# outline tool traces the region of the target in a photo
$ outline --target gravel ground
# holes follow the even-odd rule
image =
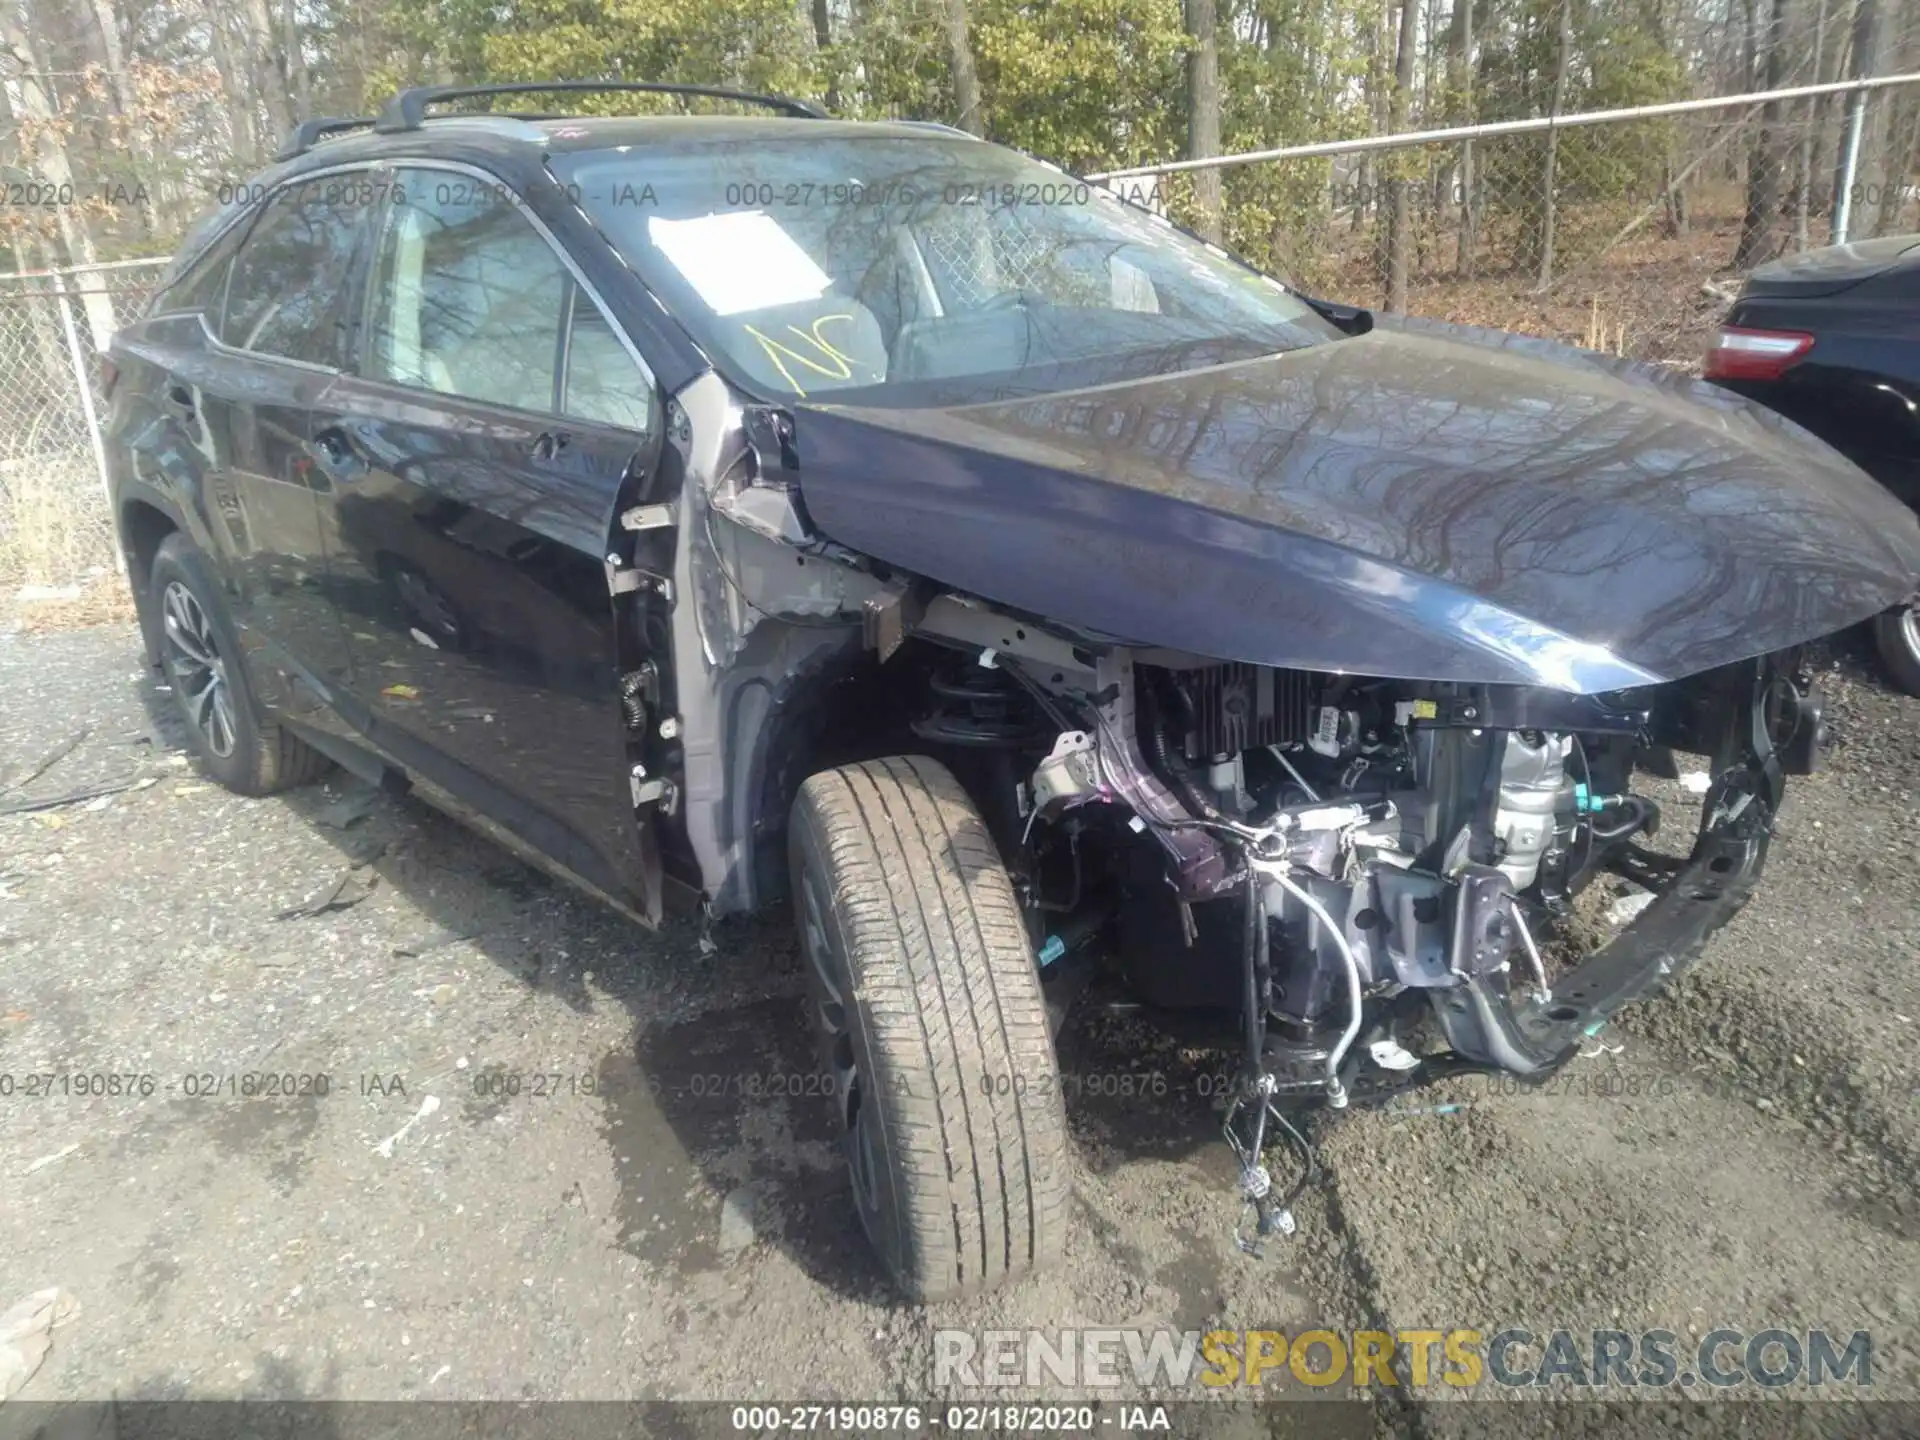
[[[0,1072],[16,1078],[0,1105],[0,1304],[56,1284],[79,1302],[20,1398],[927,1399],[935,1329],[1044,1327],[1593,1329],[1871,1330],[1876,1400],[1914,1398],[1920,1288],[1920,1118],[1914,1103],[1920,1019],[1920,703],[1892,695],[1849,641],[1824,665],[1836,747],[1829,772],[1793,784],[1761,893],[1690,977],[1599,1037],[1607,1042],[1540,1091],[1469,1082],[1316,1125],[1328,1177],[1299,1206],[1300,1233],[1256,1261],[1235,1249],[1231,1169],[1206,1106],[1176,1083],[1160,1096],[1107,1095],[1095,1077],[1161,1071],[1163,1054],[1097,1001],[1081,1005],[1064,1039],[1077,1211],[1063,1267],[997,1296],[918,1310],[893,1302],[864,1246],[817,1102],[746,1093],[750,1078],[812,1069],[791,942],[779,920],[719,926],[709,955],[691,926],[641,932],[415,802],[372,795],[340,779],[271,801],[240,800],[199,778],[143,675],[130,628],[0,638],[0,786],[86,727],[73,751],[0,803],[140,780],[97,801],[0,818]],[[1350,1428],[1430,1434],[1547,1429],[1538,1407],[1407,1403],[1386,1394]],[[26,1075],[154,1077],[148,1095],[24,1094]],[[1739,1425],[1763,1429],[1838,1409],[1774,1402]],[[1554,1406],[1554,1431],[1618,1423],[1599,1407]],[[293,1095],[229,1093],[250,1072],[292,1077]],[[1899,1432],[1920,1412],[1889,1405],[1872,1413]]]

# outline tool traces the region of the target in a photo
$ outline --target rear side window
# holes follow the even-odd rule
[[[376,256],[366,366],[369,377],[480,401],[644,430],[650,415],[652,388],[589,297],[579,292],[559,256],[500,186],[451,172],[400,170]]]
[[[348,306],[340,292],[346,281],[361,219],[369,210],[358,187],[335,176],[283,188],[272,196],[233,260],[220,336],[227,345],[337,368],[345,365]]]
[[[250,227],[243,219],[232,226],[154,300],[153,313],[173,313],[197,311],[205,315],[210,325],[217,326],[232,260],[240,239]]]

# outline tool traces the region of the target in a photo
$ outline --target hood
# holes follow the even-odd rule
[[[1899,264],[1920,260],[1920,234],[1880,238],[1807,251],[1767,263],[1753,270],[1742,289],[1743,297],[1812,299],[1838,294]]]
[[[1544,357],[1556,346],[1388,329],[1251,361],[1049,396],[939,408],[802,407],[796,422],[800,488],[813,523],[836,542],[1009,608],[1136,643],[1249,663],[1418,679],[1533,684],[1586,693],[1670,679],[1812,639],[1866,618],[1912,592],[1920,575],[1920,521],[1852,465],[1793,425],[1725,393],[1586,356],[1567,366]]]

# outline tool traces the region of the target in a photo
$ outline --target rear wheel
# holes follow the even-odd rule
[[[261,796],[311,781],[329,766],[323,757],[265,716],[254,696],[237,635],[203,556],[177,533],[162,542],[152,563],[150,601],[159,633],[162,666],[202,765],[215,780],[240,794]]]
[[[1920,599],[1883,613],[1874,621],[1876,638],[1883,661],[1896,684],[1909,695],[1920,696]]]
[[[791,874],[812,1010],[861,1223],[899,1287],[914,1300],[935,1300],[990,1289],[1058,1257],[1067,1205],[1066,1132],[1045,1005],[1019,906],[992,840],[965,792],[944,765],[923,757],[896,757],[847,766],[810,777],[795,802],[789,839]]]

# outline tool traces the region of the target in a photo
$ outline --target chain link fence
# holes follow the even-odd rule
[[[1807,87],[1767,102],[1713,100],[1564,117],[1560,122],[1494,122],[1449,132],[1307,145],[1301,151],[1203,162],[1222,171],[1223,236],[1229,248],[1322,297],[1545,336],[1632,358],[1689,366],[1697,364],[1744,271],[1780,256],[1848,238],[1863,239],[1920,229],[1920,81],[1899,78],[1852,92],[1846,82]],[[965,305],[1030,284],[1056,267],[1051,231],[1030,224],[1018,205],[958,210],[921,235],[936,279]],[[1094,176],[1126,197],[1205,232],[1193,161]],[[1050,299],[1071,305],[1050,274]]]
[[[1834,93],[1705,111],[1586,124],[1581,117],[1528,133],[1362,141],[1222,167],[1223,233],[1228,248],[1329,299],[1544,335],[1637,359],[1696,363],[1743,272],[1783,254],[1830,244],[1839,230],[1853,240],[1920,230],[1920,84],[1903,82],[1860,94],[1857,141],[1849,95]],[[1191,169],[1150,167],[1105,178],[1125,196],[1158,204],[1197,229],[1201,214]]]
[[[1778,255],[1828,243],[1838,230],[1855,239],[1920,230],[1920,83],[1880,83],[1880,88],[1666,113],[1629,112],[1600,124],[1583,115],[1517,134],[1496,123],[1454,133],[1320,144],[1222,166],[1223,230],[1228,247],[1324,297],[1548,336],[1629,357],[1695,365],[1744,270]],[[114,328],[139,310],[166,262],[159,259],[0,278],[0,594],[77,585],[117,565],[99,445],[99,356]],[[956,214],[929,246],[946,282],[986,296],[1023,285],[1047,260],[1017,210]],[[1105,177],[1119,191],[1192,223],[1198,218],[1192,170],[1177,164]]]
[[[114,328],[139,312],[166,262],[162,259],[0,277],[0,595],[61,594],[117,566],[98,427],[107,403],[101,391],[100,358]]]

